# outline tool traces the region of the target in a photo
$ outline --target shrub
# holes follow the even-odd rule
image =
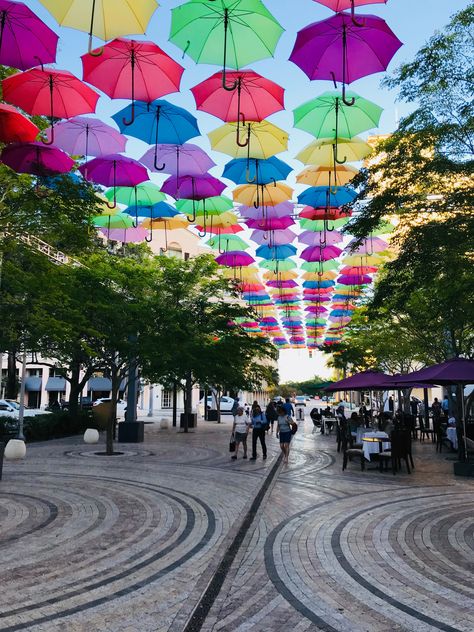
[[[75,435],[83,433],[88,428],[97,428],[92,417],[88,411],[81,411],[72,417],[68,410],[55,412],[47,415],[38,415],[34,417],[25,419],[24,426],[24,432],[25,438],[28,442],[41,441]]]

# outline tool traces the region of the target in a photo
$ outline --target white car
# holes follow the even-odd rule
[[[20,407],[19,403],[13,400],[0,399],[0,416],[5,417],[12,417],[19,418],[19,413]],[[32,409],[24,408],[24,417],[33,417],[39,415],[50,414],[50,411],[47,411],[36,408],[37,409]]]
[[[118,401],[117,399],[117,406],[116,410],[117,418],[124,418],[127,405],[126,401],[124,400],[119,399]],[[96,400],[95,400],[92,405],[94,407],[102,403],[112,402],[111,398],[100,398]]]
[[[221,413],[231,413],[234,403],[234,398],[227,396],[221,396],[220,401],[220,409]],[[215,398],[212,396],[207,396],[207,406],[212,410],[215,406]],[[202,407],[204,404],[204,398],[199,402]]]

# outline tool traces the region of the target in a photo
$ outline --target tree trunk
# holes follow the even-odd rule
[[[78,412],[79,407],[78,402],[79,395],[82,389],[79,382],[80,368],[80,362],[72,362],[70,366],[70,371],[71,375],[70,380],[69,411],[71,417],[76,417]]]
[[[106,428],[106,454],[111,456],[114,452],[114,436],[116,424],[116,411],[118,395],[121,379],[116,368],[114,368],[111,373],[112,390],[111,393],[111,408],[108,421]]]
[[[217,418],[217,423],[221,423],[221,409],[220,405],[221,395],[221,390],[219,389],[218,388],[216,398]]]
[[[192,375],[191,371],[186,372],[185,389],[185,393],[184,428],[184,432],[187,433],[189,425],[189,417],[192,413]]]
[[[175,379],[173,382],[173,390],[172,394],[173,400],[172,399],[173,411],[172,426],[175,427],[177,426],[177,393],[178,387],[177,382]]]
[[[7,366],[7,375],[5,389],[5,399],[11,399],[16,400],[18,396],[19,386],[19,382],[17,377],[16,366],[16,349],[12,349],[8,351]]]

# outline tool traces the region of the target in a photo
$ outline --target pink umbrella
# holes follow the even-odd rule
[[[316,305],[308,305],[305,309],[306,312],[315,313],[327,313],[328,310],[324,307]]]
[[[377,237],[372,237],[365,239],[355,250],[351,250],[357,245],[357,240],[352,240],[348,245],[345,250],[350,253],[354,255],[361,255],[372,254],[376,252],[381,252],[387,250],[388,246],[387,242]]]
[[[165,193],[176,199],[183,199],[201,200],[210,197],[219,196],[227,186],[216,178],[208,174],[200,176],[182,176],[178,177],[174,176],[167,178],[160,189]]]
[[[148,180],[148,174],[145,167],[135,160],[119,154],[111,154],[96,158],[81,165],[79,169],[85,179],[109,187],[113,187],[114,191],[113,204],[106,204],[111,208],[116,208],[116,203],[115,191],[117,186],[121,186],[132,187]]]
[[[158,144],[147,151],[140,160],[152,171],[157,171],[155,167],[156,162],[165,163],[165,168],[158,171],[163,171],[177,177],[186,175],[191,176],[203,175],[215,165],[214,161],[209,157],[203,149],[196,145],[189,143],[182,144]]]
[[[300,242],[309,246],[316,246],[321,247],[334,245],[343,241],[343,237],[342,233],[335,231],[330,232],[320,231],[310,231],[308,230],[301,233],[298,238]]]
[[[215,261],[220,265],[228,267],[245,267],[250,265],[255,262],[255,259],[246,253],[242,251],[230,251],[216,257]]]
[[[146,229],[139,227],[132,227],[123,229],[117,228],[108,229],[106,228],[99,228],[100,232],[106,236],[110,240],[125,243],[139,243],[147,240],[148,231]]]
[[[81,56],[83,67],[83,74],[84,80],[99,88],[112,98],[132,99],[132,115],[131,120],[123,123],[130,125],[134,120],[134,105],[135,99],[149,104],[163,95],[179,91],[180,83],[184,68],[175,61],[153,42],[131,40],[123,38],[117,38],[103,47],[101,56],[97,56],[96,51]]]
[[[296,235],[290,229],[269,231],[265,231],[256,229],[252,233],[250,238],[259,245],[266,244],[271,246],[289,244],[295,239]]]
[[[275,230],[283,230],[296,223],[294,221],[291,217],[284,216],[286,217],[277,218],[250,219],[245,222],[249,228],[268,231]]]
[[[301,254],[301,258],[307,261],[326,261],[337,258],[342,254],[342,250],[334,246],[328,246],[322,248],[318,246],[310,246],[304,250]]]
[[[9,145],[4,148],[0,156],[0,162],[5,164],[18,173],[26,173],[41,176],[49,176],[68,172],[72,169],[74,162],[69,156],[59,149],[53,146],[47,146],[40,142],[31,142],[29,143],[17,143]]]
[[[77,156],[101,156],[109,154],[120,153],[125,151],[127,140],[119,131],[103,122],[99,119],[91,117],[77,116],[66,121],[61,122],[55,125],[55,143],[70,154]],[[46,131],[47,138],[52,142],[52,132],[50,127]]]
[[[258,207],[241,205],[238,209],[241,216],[248,219],[255,219],[259,220],[279,218],[292,215],[294,212],[294,204],[288,201],[272,206],[264,207],[259,205]]]
[[[352,19],[355,25],[363,26],[363,23],[356,22],[355,17],[355,6],[359,6],[373,4],[378,4],[385,3],[389,0],[313,0],[329,8],[336,12],[340,12],[347,9],[351,8],[351,13]]]

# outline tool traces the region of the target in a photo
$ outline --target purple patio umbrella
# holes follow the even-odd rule
[[[163,171],[177,177],[188,175],[191,176],[204,175],[211,168],[215,165],[214,161],[208,156],[204,150],[196,145],[189,143],[182,144],[158,144],[147,151],[140,160],[152,171]],[[156,162],[165,164],[165,168],[158,170],[155,167]]]
[[[332,384],[324,389],[327,392],[335,392],[347,390],[386,390],[385,382],[391,378],[390,375],[375,371],[369,371],[361,372]]]
[[[245,267],[250,265],[255,262],[255,259],[243,251],[230,251],[216,257],[215,261],[220,265],[228,267]]]
[[[263,221],[266,219],[272,219],[290,216],[294,213],[294,203],[286,201],[274,206],[262,207],[264,206],[258,206],[258,207],[241,205],[238,209],[241,216],[248,219],[253,219]]]
[[[28,143],[16,143],[6,146],[3,150],[0,156],[0,162],[5,164],[18,173],[26,173],[39,176],[49,176],[69,172],[72,168],[74,164],[73,160],[64,152],[60,149],[51,145],[47,146],[40,142],[32,142]]]
[[[330,18],[310,24],[298,32],[290,60],[302,69],[311,80],[329,80],[342,82],[343,88],[342,98],[346,105],[353,105],[354,100],[346,100],[345,86],[355,80],[377,72],[385,71],[393,56],[402,44],[383,19],[373,15],[359,15],[360,24],[355,24],[350,14],[338,13]]]
[[[328,261],[332,259],[336,259],[338,257],[342,254],[342,250],[334,246],[328,246],[324,247],[316,246],[310,246],[301,252],[301,258],[308,262],[321,261]]]
[[[335,231],[330,232],[322,231],[314,231],[306,230],[301,233],[298,238],[300,242],[309,246],[316,246],[320,247],[331,246],[341,242],[343,239],[342,233]]]
[[[10,0],[0,0],[0,64],[23,70],[31,68],[40,64],[44,64],[56,61],[56,51],[59,37],[23,3]]]
[[[257,229],[252,232],[252,233],[250,238],[255,242],[260,245],[264,244],[274,246],[288,244],[294,241],[296,235],[290,229],[265,231]]]
[[[148,176],[146,168],[137,161],[120,154],[111,154],[96,158],[81,165],[79,169],[85,179],[109,187],[113,187],[114,191],[113,204],[106,203],[111,208],[115,208],[117,203],[115,195],[116,187],[120,186],[133,187],[148,180]]]
[[[118,130],[93,117],[77,116],[68,120],[58,123],[54,126],[55,144],[72,155],[87,156],[93,156],[95,157],[124,152],[126,147],[127,139]],[[52,142],[52,132],[50,127],[46,131],[47,139]]]
[[[104,228],[99,228],[100,232],[106,236],[110,240],[125,243],[139,243],[147,240],[148,231],[146,229],[139,227],[133,227],[121,229],[122,228],[114,228],[110,229]]]
[[[219,196],[227,186],[216,178],[208,174],[199,176],[181,176],[179,177],[173,176],[168,177],[160,188],[165,193],[176,199],[183,199],[201,200],[210,197]]]

